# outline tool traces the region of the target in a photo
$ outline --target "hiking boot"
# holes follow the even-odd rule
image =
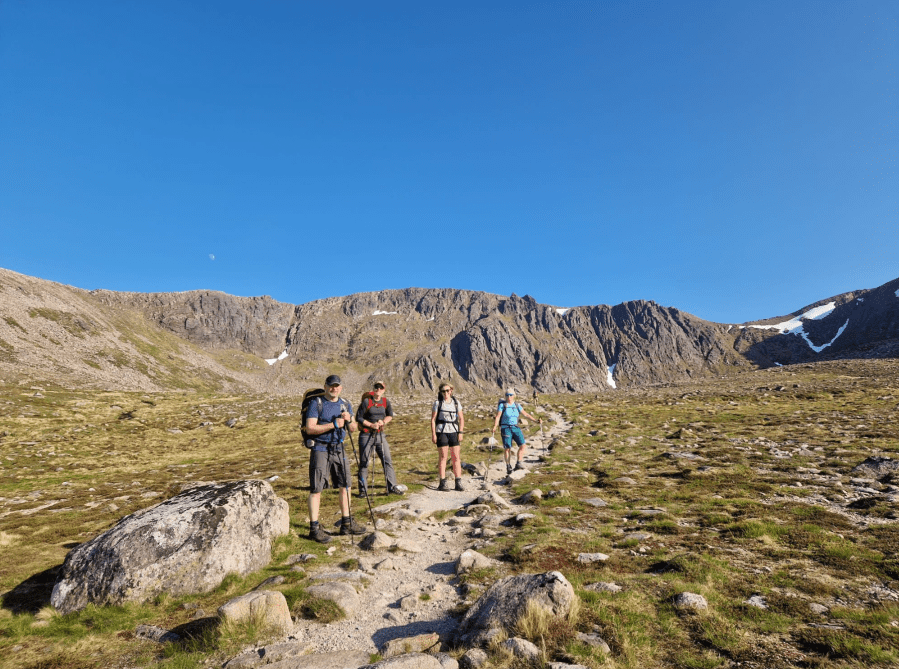
[[[511,474],[513,470],[511,465],[507,463],[506,467],[506,471],[507,475],[511,475]]]
[[[327,543],[333,538],[323,530],[320,525],[316,525],[315,527],[311,527],[308,536],[308,538],[322,544]]]
[[[360,487],[358,492],[357,497],[361,499],[366,497],[366,489],[361,487]]]
[[[441,479],[439,485],[437,489],[439,491],[449,491],[446,481],[445,477],[444,479]]]
[[[395,487],[390,489],[389,489],[387,494],[389,495],[404,496],[404,492]]]
[[[522,465],[520,461],[518,461],[514,469],[517,470],[523,470],[525,469],[523,465]]]
[[[339,534],[344,536],[349,535],[358,535],[366,533],[366,527],[358,523],[351,517],[347,522],[342,522]]]
[[[464,491],[465,489],[461,481],[461,479],[456,479],[455,482],[455,490],[458,491]]]

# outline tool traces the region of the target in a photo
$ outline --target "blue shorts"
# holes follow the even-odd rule
[[[516,425],[501,425],[501,436],[504,449],[511,449],[513,439],[518,446],[522,446],[526,443],[521,429]]]

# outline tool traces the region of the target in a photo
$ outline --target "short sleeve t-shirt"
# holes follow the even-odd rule
[[[437,412],[435,427],[437,433],[459,433],[458,418],[458,413],[461,412],[461,403],[454,399],[448,401],[440,400],[435,401],[432,408],[432,413]]]
[[[503,412],[500,419],[500,425],[517,425],[521,410],[520,404],[516,403],[507,403],[504,401],[500,401],[497,410]]]
[[[387,417],[393,417],[394,415],[391,403],[386,397],[382,397],[380,402],[375,402],[373,397],[364,399],[357,410],[356,419],[360,423],[364,421],[374,422],[385,419]],[[367,405],[371,402],[371,406]]]
[[[321,404],[316,400],[312,401],[308,408],[307,417],[316,419],[319,425],[333,422],[334,419],[339,417],[342,409],[346,409],[352,415],[352,408],[350,404],[347,400],[340,399],[334,402],[329,401],[322,397]],[[312,438],[316,443],[316,448],[320,451],[319,447],[325,448],[329,445],[342,442],[345,436],[346,431],[345,428],[332,430],[316,436]]]

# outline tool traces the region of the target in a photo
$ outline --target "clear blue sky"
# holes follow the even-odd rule
[[[1,0],[0,16],[0,267],[80,287],[138,291],[218,290],[237,295],[268,295],[289,303],[386,288],[451,287],[524,295],[561,307],[648,299],[723,323],[781,315],[832,294],[879,285],[899,276],[899,71],[899,3],[892,1],[512,2],[213,0]]]

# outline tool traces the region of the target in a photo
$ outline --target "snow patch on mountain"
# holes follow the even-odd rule
[[[279,361],[284,359],[289,356],[287,350],[285,350],[276,358],[268,359],[264,359],[270,366],[275,364],[278,360]]]

